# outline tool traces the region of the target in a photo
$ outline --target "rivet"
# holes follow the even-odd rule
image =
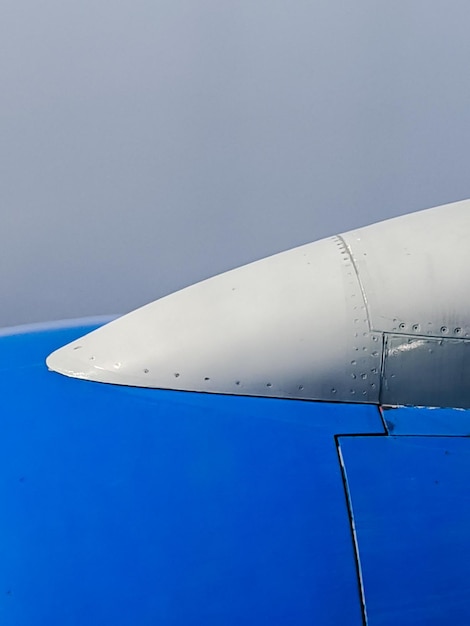
[[[146,368],[142,371],[146,374],[150,373],[149,372],[149,369]]]
[[[234,383],[238,386],[240,385],[240,381],[238,380]]]
[[[266,385],[268,388],[272,387],[272,384],[271,383],[267,383]]]
[[[448,328],[446,326],[442,326],[441,329],[440,329],[443,334],[446,334],[448,332]]]
[[[399,327],[401,330],[405,329],[406,325],[404,323],[400,323],[399,326]]]
[[[455,334],[461,334],[462,330],[460,327],[456,327],[454,331]]]
[[[90,356],[89,359],[91,361],[95,360],[95,356]]]
[[[332,388],[331,391],[334,395],[335,394],[337,393],[337,390],[334,388]]]
[[[301,391],[305,388],[304,387],[303,385],[299,385],[298,389]]]
[[[417,332],[417,330],[418,332],[420,328],[419,324],[414,324],[412,327],[413,331]]]
[[[361,373],[361,377],[363,380],[367,379],[367,374],[365,373]]]
[[[74,350],[78,350],[82,348],[82,346],[80,345],[76,346],[72,349]]]
[[[355,366],[357,362],[355,361],[357,360],[352,360],[351,363],[351,365]]]
[[[210,377],[205,377],[204,379],[205,381],[209,381],[210,379]]]
[[[174,377],[177,378],[180,376],[180,373],[176,372],[175,374],[174,372]]]

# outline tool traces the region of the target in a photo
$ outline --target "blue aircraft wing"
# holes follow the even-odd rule
[[[49,329],[0,338],[2,415],[0,445],[0,622],[4,624],[95,625],[212,624],[343,624],[362,625],[361,600],[347,501],[335,438],[338,434],[384,433],[383,422],[376,406],[319,403],[132,388],[70,379],[47,371],[43,361],[50,351],[92,329],[84,327]]]
[[[470,310],[465,282],[469,261],[470,202],[461,202],[365,228],[301,247],[208,280],[150,304],[104,326],[90,322],[50,325],[4,332],[0,338],[0,624],[9,626],[194,625],[438,626],[470,623],[470,445]]]

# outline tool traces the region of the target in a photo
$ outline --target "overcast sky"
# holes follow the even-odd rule
[[[2,0],[0,7],[0,253],[1,325],[127,311],[200,279],[284,249],[385,218],[470,197],[470,6],[467,0],[339,1],[211,0]]]

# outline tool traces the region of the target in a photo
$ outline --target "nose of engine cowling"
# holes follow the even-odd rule
[[[284,252],[214,277],[153,302],[53,352],[46,361],[49,369],[70,376],[114,384],[205,392],[332,401],[470,407],[470,315],[468,266],[470,253],[467,243],[470,226],[470,200],[393,219]]]

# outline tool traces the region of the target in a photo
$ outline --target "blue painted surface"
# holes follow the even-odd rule
[[[408,407],[397,407],[399,408],[384,409],[383,414],[387,429],[390,434],[399,435],[430,435],[453,436],[470,436],[470,410],[446,408]]]
[[[345,496],[333,434],[383,431],[378,409],[370,406],[338,405],[126,388],[74,380],[47,371],[42,361],[48,352],[86,331],[76,328],[0,339],[0,503],[0,623],[8,625],[147,625],[334,624],[361,625],[360,603]]]
[[[33,365],[37,365],[43,367],[45,358],[50,352],[99,327],[102,324],[81,324],[77,321],[73,326],[66,326],[62,323],[58,323],[56,328],[50,324],[38,324],[35,330],[31,330],[35,327],[23,327],[27,332],[21,332],[22,327],[17,327],[19,332],[12,334],[5,334],[9,329],[0,329],[0,371],[18,369]]]
[[[449,624],[470,625],[470,534],[469,530],[470,510],[470,439],[455,437],[346,437],[339,439],[344,460],[358,540],[369,626],[441,626]]]

